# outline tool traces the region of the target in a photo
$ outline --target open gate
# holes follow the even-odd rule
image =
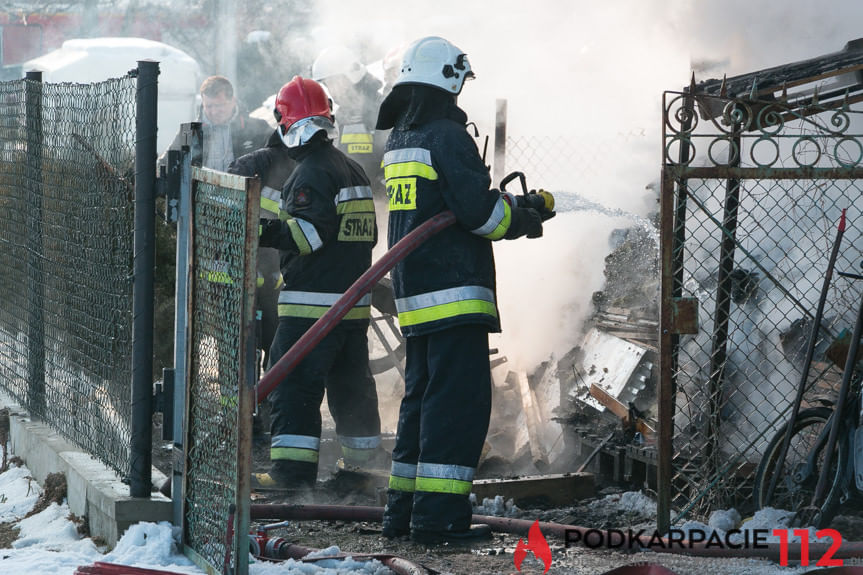
[[[693,82],[686,91],[664,93],[661,205],[661,375],[659,405],[659,526],[662,530],[686,518],[706,519],[710,510],[734,507],[745,514],[752,511],[753,476],[767,442],[788,419],[802,372],[807,341],[842,209],[847,210],[848,225],[835,270],[859,272],[861,257],[863,170],[863,121],[861,117],[863,44],[856,40],[835,54],[720,81]],[[830,287],[804,403],[835,398],[841,367],[828,360],[824,349],[846,329],[853,327],[861,285],[836,277]]]

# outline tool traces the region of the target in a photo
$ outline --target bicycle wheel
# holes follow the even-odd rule
[[[772,496],[768,501],[767,494],[772,476],[776,473],[776,466],[787,429],[787,423],[774,435],[767,447],[755,475],[754,498],[756,509],[770,507],[796,512],[811,503],[823,462],[826,438],[816,458],[814,467],[806,473],[806,461],[833,411],[825,406],[801,410],[794,424],[793,432],[786,457]],[[845,468],[847,453],[847,437],[840,433],[831,462],[831,472],[826,496],[818,504],[821,510],[818,528],[828,525],[838,509],[842,477],[841,470]]]

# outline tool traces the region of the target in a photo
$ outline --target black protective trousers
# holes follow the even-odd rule
[[[476,470],[488,429],[491,410],[491,380],[488,341],[488,327],[468,323],[425,335],[408,337],[406,344],[405,395],[401,404],[396,442],[393,453],[394,468],[420,464],[418,470],[425,464],[441,469],[451,466]],[[394,489],[391,481],[383,523],[401,531],[412,529],[435,531],[451,530],[460,531],[470,527],[472,512],[468,494],[422,491],[418,481],[416,490]]]
[[[274,438],[283,435],[320,437],[322,423],[320,409],[326,391],[329,409],[336,424],[336,432],[339,436],[358,437],[380,436],[380,420],[375,382],[368,365],[367,325],[359,321],[359,326],[341,324],[332,330],[286,377],[268,397],[271,404],[271,433]],[[312,325],[311,321],[283,316],[279,322],[270,352],[271,363],[275,363]],[[317,474],[317,461],[280,459],[271,456],[273,467],[272,472],[281,482],[315,483]]]

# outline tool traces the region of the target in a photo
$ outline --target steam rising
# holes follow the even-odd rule
[[[862,35],[863,4],[846,0],[825,6],[799,0],[778,3],[765,0],[732,0],[721,2],[678,0],[631,0],[615,2],[502,0],[494,3],[470,3],[452,0],[363,3],[323,0],[315,3],[307,39],[316,47],[303,46],[307,54],[339,42],[357,51],[368,64],[381,58],[394,47],[426,35],[442,35],[467,53],[477,77],[466,85],[458,101],[483,135],[494,135],[495,99],[508,100],[508,137],[557,139],[573,153],[545,170],[508,164],[506,170],[525,170],[530,187],[542,187],[558,194],[575,193],[600,205],[645,217],[659,208],[651,185],[658,180],[661,162],[662,92],[687,86],[694,69],[697,81],[754,71],[841,50],[845,43]],[[591,294],[603,287],[604,258],[610,253],[609,237],[613,229],[635,225],[633,221],[589,211],[572,211],[547,222],[543,239],[495,243],[503,334],[492,339],[513,367],[528,371],[552,355],[559,356],[579,342],[581,324],[591,311]]]
[[[644,216],[659,208],[647,186],[658,179],[661,160],[662,91],[677,90],[688,84],[693,69],[698,68],[696,80],[739,74],[837,51],[860,34],[858,24],[863,16],[863,5],[850,1],[832,3],[829,9],[801,1],[775,3],[764,0],[734,0],[726,2],[646,0],[602,3],[541,0],[532,3],[504,0],[493,5],[443,0],[432,5],[415,0],[382,5],[371,15],[367,5],[330,0],[318,3],[320,17],[314,38],[323,45],[350,40],[369,62],[381,57],[393,47],[429,34],[442,35],[468,53],[477,79],[467,83],[458,101],[483,134],[494,135],[495,99],[508,100],[508,137],[566,138],[575,150],[570,162],[530,173],[529,166],[506,166],[507,170],[525,169],[530,187],[576,193],[599,204]],[[591,312],[591,293],[602,288],[604,259],[610,250],[607,238],[614,228],[631,226],[634,222],[590,212],[563,213],[546,223],[544,238],[495,244],[503,332],[498,343],[512,365],[528,371],[554,353],[557,357],[578,342],[581,323]]]

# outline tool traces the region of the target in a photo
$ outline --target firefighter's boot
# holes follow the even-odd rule
[[[272,462],[271,470],[267,473],[252,473],[251,489],[268,490],[286,490],[314,488],[317,476],[317,463],[276,460]]]

